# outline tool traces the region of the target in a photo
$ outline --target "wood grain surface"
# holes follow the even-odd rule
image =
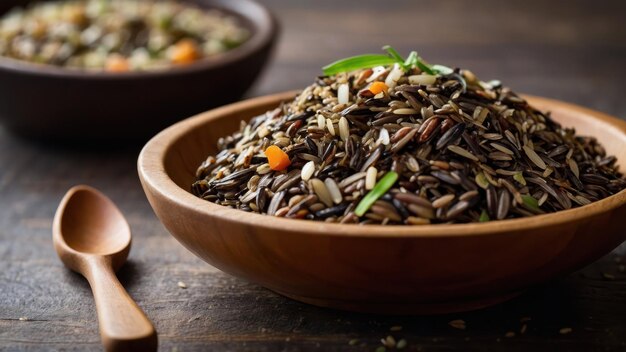
[[[374,351],[381,345],[380,339],[389,335],[408,341],[407,351],[626,351],[626,283],[624,246],[594,264],[574,274],[533,290],[505,304],[476,312],[432,317],[393,317],[345,313],[312,307],[286,299],[262,288],[219,272],[190,254],[170,236],[154,216],[141,189],[136,173],[137,147],[120,148],[114,141],[97,149],[51,147],[17,139],[0,130],[0,350],[51,350],[80,351],[101,349],[94,306],[88,284],[82,277],[67,270],[57,258],[51,243],[52,217],[61,197],[73,184],[86,183],[102,190],[113,199],[128,218],[134,237],[129,263],[118,273],[123,285],[156,325],[161,351],[290,351],[311,350],[334,351]],[[377,52],[382,44],[392,44],[404,53],[414,48],[431,61],[470,68],[484,79],[498,78],[517,91],[563,99],[625,118],[626,28],[622,18],[626,8],[623,1],[492,1],[309,1],[266,0],[282,23],[283,33],[274,61],[249,95],[254,96],[305,86],[319,71],[319,67],[339,57],[365,52]],[[454,328],[447,324],[454,319],[465,320],[466,330]],[[402,326],[401,331],[390,331],[391,326]]]

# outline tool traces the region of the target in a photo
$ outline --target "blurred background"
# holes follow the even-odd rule
[[[557,98],[584,105],[626,118],[626,100],[623,93],[626,85],[626,2],[617,0],[586,1],[574,0],[543,1],[539,0],[513,1],[484,0],[478,1],[449,0],[445,1],[426,0],[354,1],[318,0],[313,2],[305,1],[262,0],[279,18],[283,28],[275,60],[260,81],[253,95],[300,88],[312,81],[313,76],[320,74],[320,67],[337,59],[363,53],[379,53],[381,45],[390,44],[404,54],[416,49],[422,57],[431,62],[469,69],[484,80],[498,79],[518,92]]]
[[[49,67],[14,70],[15,62],[0,61],[0,121],[34,137],[49,135],[58,141],[67,135],[88,143],[92,137],[108,140],[135,139],[141,144],[158,131],[176,120],[237,99],[251,83],[257,82],[245,95],[251,97],[306,87],[321,73],[321,67],[336,60],[357,54],[380,53],[382,45],[391,45],[405,55],[415,49],[427,61],[471,70],[485,81],[498,79],[517,92],[562,99],[622,117],[626,116],[626,102],[622,97],[626,71],[626,27],[624,19],[626,5],[620,0],[602,0],[594,2],[575,0],[539,1],[506,1],[488,0],[471,2],[460,0],[436,1],[432,0],[348,1],[324,0],[312,1],[259,0],[273,12],[283,31],[277,39],[259,28],[271,22],[261,9],[246,19],[260,39],[240,51],[244,59],[233,59],[226,54],[189,67],[180,66],[151,75],[113,75],[105,79],[70,77],[67,70],[48,75],[41,73]],[[87,46],[92,51],[93,45],[69,35],[62,38],[79,58]],[[33,27],[49,28],[49,33],[64,32],[63,24],[75,29],[82,22],[58,23],[53,19],[50,26],[26,25],[26,33]],[[143,38],[138,33],[132,34],[133,18],[126,26],[112,31],[112,37]],[[114,62],[118,51],[124,51],[126,46],[115,47],[98,38],[97,43],[107,50],[106,61]],[[143,56],[177,52],[177,44],[159,52],[150,44],[150,53],[139,44]],[[224,6],[236,12],[251,5],[220,0]],[[17,4],[25,4],[31,0],[7,0],[0,4],[0,12]],[[179,20],[175,31],[184,33],[193,21]],[[139,56],[135,50],[121,66],[135,65]],[[23,52],[25,43],[39,47],[40,38],[18,41]],[[267,53],[275,42],[273,60],[267,61]],[[97,19],[106,18],[103,13],[89,13]],[[38,61],[49,50],[39,50]],[[219,61],[222,65],[211,67],[210,61]],[[264,74],[257,78],[257,73],[264,68]],[[39,104],[30,104],[34,96]]]

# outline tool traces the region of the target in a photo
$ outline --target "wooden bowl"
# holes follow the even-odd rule
[[[145,193],[156,214],[168,230],[193,253],[223,271],[252,281],[291,298],[319,306],[366,312],[389,313],[440,313],[476,309],[509,299],[528,287],[571,272],[600,258],[626,239],[623,222],[626,217],[626,190],[603,200],[582,207],[536,217],[469,224],[406,226],[394,226],[338,224],[270,217],[220,206],[198,198],[189,192],[197,166],[210,154],[215,152],[217,139],[238,129],[240,120],[258,115],[293,97],[295,93],[289,92],[249,100],[219,108],[182,121],[161,132],[145,146],[139,157],[138,170]],[[598,137],[608,151],[622,162],[626,161],[626,123],[608,115],[566,103],[538,97],[527,97],[538,109],[551,111],[554,118],[565,126],[573,126],[581,133]]]
[[[94,142],[145,141],[163,128],[183,118],[238,99],[251,86],[266,63],[277,36],[277,25],[272,15],[262,6],[251,0],[184,0],[206,8],[218,8],[239,18],[252,34],[251,38],[235,49],[185,66],[179,66],[157,71],[114,74],[103,72],[88,72],[47,65],[39,65],[0,56],[0,120],[6,128],[18,134],[40,140]],[[0,4],[0,16],[15,6],[21,6],[35,1],[29,0],[2,0]]]

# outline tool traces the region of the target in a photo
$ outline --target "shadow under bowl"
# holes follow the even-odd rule
[[[163,131],[147,143],[139,157],[138,171],[146,195],[157,216],[176,239],[202,259],[227,273],[247,279],[289,297],[315,305],[355,311],[396,314],[431,314],[477,309],[509,299],[529,287],[571,272],[600,258],[626,239],[623,223],[626,213],[626,191],[582,207],[528,218],[465,224],[410,226],[395,226],[338,224],[271,217],[220,206],[198,198],[189,192],[197,166],[211,153],[215,153],[217,139],[238,129],[240,120],[247,120],[272,108],[294,96],[294,91],[244,101],[207,112],[180,122]],[[608,115],[559,101],[536,97],[527,97],[531,104],[542,110],[550,110],[555,120],[584,134],[597,137],[611,154],[623,162],[626,158],[626,123]]]
[[[251,0],[184,0],[205,8],[217,8],[237,17],[252,34],[248,40],[238,47],[221,54],[203,59],[185,66],[174,66],[165,70],[113,74],[34,64],[0,56],[0,122],[9,130],[19,135],[39,140],[70,143],[77,142],[107,142],[144,141],[162,129],[183,118],[236,100],[242,96],[253,83],[267,62],[278,33],[278,27],[274,18],[267,9]],[[34,1],[24,0],[4,0],[0,6],[0,16],[16,6],[23,6]]]

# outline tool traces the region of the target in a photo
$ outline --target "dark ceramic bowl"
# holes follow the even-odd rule
[[[268,10],[251,0],[184,0],[208,8],[219,8],[240,18],[252,33],[251,38],[240,46],[222,54],[185,66],[180,66],[161,71],[114,74],[102,72],[87,72],[46,65],[41,65],[0,57],[0,122],[8,129],[20,135],[42,140],[61,141],[124,141],[145,139],[165,127],[180,119],[213,107],[234,101],[241,97],[252,84],[266,63],[277,36],[277,24]],[[1,0],[0,5],[0,16],[16,6],[21,6],[33,1],[25,0]]]

